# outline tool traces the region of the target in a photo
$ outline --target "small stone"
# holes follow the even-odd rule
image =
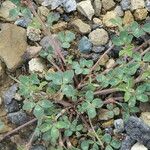
[[[142,20],[146,19],[148,13],[147,9],[143,8],[145,9],[139,9],[135,10],[134,14],[135,20]]]
[[[4,1],[0,7],[0,18],[5,21],[14,21],[15,19],[9,15],[10,10],[14,9],[15,7],[16,9],[16,5],[10,1],[9,0],[5,0],[7,1]]]
[[[52,32],[55,33],[59,32],[66,29],[67,27],[67,22],[63,22],[65,21],[58,23],[54,25],[51,27],[50,27]]]
[[[43,16],[47,17],[50,11],[47,7],[43,6],[39,6],[41,7],[38,7],[38,14],[41,16]]]
[[[145,6],[150,13],[150,0],[146,0],[145,5]]]
[[[99,65],[104,66],[106,66],[107,61],[108,63],[109,57],[107,54],[105,55],[104,56],[101,60],[99,64]]]
[[[136,145],[135,143],[131,149],[132,150],[148,150],[145,146],[139,143],[136,143]]]
[[[22,101],[23,100],[20,94],[18,93],[16,93],[14,99],[17,101]]]
[[[37,145],[33,146],[30,150],[46,150],[46,148],[42,145]]]
[[[115,60],[113,59],[109,59],[109,60],[106,65],[107,70],[108,69],[113,67],[115,63]]]
[[[131,6],[131,0],[122,0],[120,3],[123,10],[129,10]]]
[[[99,46],[100,45],[104,45],[108,42],[109,38],[107,31],[103,29],[97,29],[93,31],[89,34],[89,38],[90,40],[93,44],[94,45]]]
[[[17,125],[21,125],[27,122],[28,119],[26,113],[22,111],[20,111],[13,113],[9,113],[7,116],[10,121],[14,124]]]
[[[76,10],[77,5],[76,0],[64,0],[63,5],[64,8],[67,13],[68,11],[68,13]],[[61,1],[62,1],[63,0],[61,0]]]
[[[142,112],[140,117],[144,122],[146,124],[149,126],[150,126],[150,112]]]
[[[102,26],[102,21],[98,18],[93,18],[93,22],[94,24]]]
[[[145,7],[145,3],[144,0],[131,0],[131,10],[136,10],[137,9],[144,8]]]
[[[78,46],[78,50],[79,49],[81,53],[89,53],[90,52],[92,48],[92,44],[89,39],[85,36],[84,37],[83,36],[79,42]]]
[[[3,63],[0,61],[0,79],[2,79],[4,75],[5,71]]]
[[[95,13],[92,5],[90,0],[83,0],[85,1],[80,1],[82,2],[77,3],[77,9],[79,12],[90,20],[91,20],[94,14]]]
[[[22,28],[27,28],[27,27],[31,21],[29,18],[22,18],[24,17],[17,19],[15,22],[16,25],[19,26],[24,27]]]
[[[115,4],[114,0],[102,0],[102,5],[105,11],[106,10],[107,11],[112,9],[115,5]]]
[[[91,29],[90,25],[89,25],[85,23],[80,19],[77,19],[73,21],[72,24],[75,28],[76,30],[77,28],[77,32],[78,30],[81,34],[85,34],[90,33]]]
[[[93,53],[92,55],[92,59],[94,62],[98,60],[99,58],[99,54],[97,53]]]
[[[100,53],[104,51],[105,49],[105,47],[103,46],[93,46],[92,51],[96,53]]]
[[[114,24],[109,20],[114,19],[117,17],[117,13],[114,11],[108,11],[103,17],[103,22],[105,26],[110,27],[116,27],[116,25]]]
[[[13,71],[22,64],[23,60],[22,61],[22,56],[25,52],[27,47],[27,44],[26,39],[27,41],[26,34],[26,30],[13,24],[10,24],[6,23],[2,25],[2,30],[0,32],[0,59],[6,64],[7,68],[11,71]]]
[[[94,0],[93,4],[95,12],[95,15],[99,17],[101,13],[102,5],[102,4],[101,0]]]
[[[44,36],[40,42],[40,46],[41,45],[43,49],[47,49],[51,46],[50,39],[52,39],[48,36],[45,36],[45,38]]]
[[[124,13],[122,9],[121,6],[117,5],[119,6],[116,6],[114,10],[117,14],[117,16],[121,17],[125,14]]]
[[[19,105],[16,100],[13,99],[11,103],[9,104],[5,104],[5,108],[8,113],[10,113],[14,112],[19,111]]]
[[[115,131],[118,133],[122,133],[124,130],[124,121],[122,119],[118,119],[114,121]]]
[[[40,41],[41,37],[41,30],[36,28],[30,27],[31,26],[27,27],[27,37],[32,41],[37,42],[35,41]]]
[[[45,73],[46,69],[47,71],[46,66],[46,65],[41,58],[34,58],[30,60],[29,63],[29,72],[32,73],[43,73],[41,74]]]
[[[123,24],[127,26],[131,24],[133,21],[134,23],[134,18],[131,12],[129,11],[125,11],[125,14],[123,20]]]

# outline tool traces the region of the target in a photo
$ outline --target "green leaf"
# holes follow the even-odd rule
[[[107,145],[105,149],[106,150],[113,150],[113,148],[109,145]]]
[[[134,52],[132,56],[135,61],[141,61],[141,56],[139,52]]]
[[[36,105],[34,109],[33,114],[34,114],[36,118],[42,118],[44,114],[44,110],[41,106],[37,105]]]
[[[72,135],[74,133],[72,131],[68,129],[69,130],[65,130],[64,135],[68,137]]]
[[[81,146],[82,150],[89,150],[89,146],[90,146],[89,142],[85,140],[86,141],[82,141]]]
[[[146,23],[145,25],[144,23],[143,29],[144,31],[150,33],[150,23]]]
[[[132,95],[132,93],[131,93],[127,91],[128,92],[125,92],[124,96],[125,102],[129,101],[129,100]]]
[[[129,107],[134,107],[136,103],[136,97],[135,96],[131,96],[128,102]]]
[[[66,34],[65,41],[68,42],[72,42],[75,38],[75,34],[74,33],[70,31],[66,31],[65,34]]]
[[[111,142],[111,138],[112,139],[110,134],[105,134],[102,138],[105,143],[109,144]]]
[[[113,139],[110,144],[113,148],[118,149],[120,148],[121,144],[121,142],[117,140]]]
[[[99,108],[103,106],[104,103],[103,102],[101,99],[95,98],[97,99],[95,99],[92,101],[92,105],[96,106],[95,107],[95,108]]]
[[[136,94],[141,94],[145,92],[147,87],[147,86],[143,84],[143,85],[138,86],[136,89]]]
[[[32,14],[29,8],[27,7],[21,7],[21,12],[23,16],[23,17],[32,19]]]
[[[96,116],[96,112],[95,108],[91,107],[90,106],[87,110],[87,113],[90,118],[94,118]]]
[[[122,40],[121,41],[120,37],[113,37],[112,40],[113,44],[117,46],[120,46],[124,44]]]
[[[55,126],[55,127],[59,129],[64,129],[62,128],[67,129],[69,128],[69,124],[63,121],[58,121]]]
[[[52,127],[53,126],[49,123],[43,123],[39,128],[42,133],[49,131]]]
[[[93,100],[94,96],[94,95],[93,91],[87,91],[85,95],[87,101],[91,102]]]
[[[122,22],[123,24],[122,19],[123,18],[117,17],[109,20],[113,23],[113,24],[118,26],[118,27],[122,26]]]
[[[59,131],[54,125],[51,129],[51,137],[56,140],[59,138]]]
[[[29,25],[29,26],[37,29],[41,29],[41,27],[42,27],[37,18],[34,17],[32,20],[32,21]]]
[[[144,55],[143,60],[143,61],[148,62],[150,62],[150,52],[148,52]]]
[[[74,74],[73,70],[68,70],[64,72],[63,75],[63,83],[65,84],[69,83],[73,81]]]
[[[0,119],[0,129],[1,131],[4,127],[5,125],[4,124]]]
[[[13,18],[16,18],[19,14],[20,10],[17,8],[13,8],[15,9],[11,9],[9,12],[9,16]]]
[[[42,100],[37,103],[42,107],[48,109],[46,108],[50,108],[53,107],[53,103],[49,100]]]
[[[66,42],[62,43],[62,48],[66,48],[66,49],[70,47],[70,43]]]
[[[15,5],[19,5],[21,0],[11,0],[11,2],[15,4]]]
[[[73,86],[71,85],[64,85],[62,89],[63,94],[64,94],[68,97],[74,97],[76,93],[76,92]]]
[[[147,95],[143,94],[138,94],[140,95],[136,95],[137,100],[141,101],[142,102],[147,102],[149,99]]]
[[[60,17],[60,14],[58,13],[54,13],[52,12],[48,14],[47,19],[47,24],[50,26],[52,26],[53,23],[58,21]]]
[[[34,102],[26,101],[28,100],[24,101],[23,110],[30,111],[34,108],[36,104]]]

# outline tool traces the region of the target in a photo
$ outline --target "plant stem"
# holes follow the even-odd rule
[[[111,88],[109,89],[99,90],[95,92],[94,91],[94,95],[103,95],[116,92],[119,90],[116,88]]]

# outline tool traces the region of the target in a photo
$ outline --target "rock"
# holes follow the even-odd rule
[[[131,10],[136,10],[137,9],[144,8],[145,7],[145,3],[144,0],[131,0]]]
[[[37,145],[33,146],[30,150],[46,150],[46,148],[42,145]]]
[[[136,117],[131,116],[125,125],[125,129],[128,136],[129,136],[133,139],[139,142],[144,145],[149,149],[150,149],[150,126],[149,126],[146,124],[140,119]]]
[[[123,20],[123,24],[127,26],[131,24],[133,21],[134,23],[134,18],[131,12],[129,11],[125,11],[125,14]]]
[[[109,116],[109,110],[107,109],[100,109],[99,113],[97,114],[99,114],[98,117],[99,121],[100,120],[106,121],[112,118]]]
[[[97,29],[93,31],[89,34],[89,39],[93,44],[94,45],[99,46],[100,45],[104,45],[108,42],[109,38],[107,31],[106,31],[103,29]]]
[[[69,22],[70,20],[69,16],[67,14],[63,14],[61,15],[62,19],[66,22]]]
[[[75,11],[76,9],[76,5],[77,5],[75,0],[44,0],[44,2],[42,2],[43,7],[44,6],[48,6],[51,5],[51,9],[53,10],[60,6],[62,6],[65,10],[67,12]]]
[[[11,103],[9,104],[5,104],[5,108],[8,113],[10,113],[14,112],[19,111],[19,105],[16,100],[13,99]]]
[[[145,9],[139,9],[135,10],[134,14],[135,20],[142,20],[146,19],[148,13],[147,9],[143,8]]]
[[[150,103],[148,102],[144,102],[146,103],[141,102],[139,107],[141,112],[150,112]]]
[[[7,105],[11,103],[14,98],[16,93],[18,89],[18,84],[15,84],[13,85],[5,92],[3,97],[4,101],[4,104]]]
[[[144,122],[146,124],[149,126],[150,126],[150,112],[142,112],[140,117]]]
[[[122,133],[124,130],[124,121],[122,119],[118,119],[114,121],[115,131],[118,133]]]
[[[67,27],[67,22],[63,22],[65,21],[58,23],[50,27],[52,32],[55,33],[59,32],[66,29]]]
[[[92,48],[92,44],[89,39],[85,36],[84,37],[83,36],[79,42],[78,46],[78,50],[79,49],[81,53],[89,53],[90,52]]]
[[[18,26],[24,27],[22,28],[27,28],[27,27],[31,21],[29,18],[25,18],[24,17],[17,19],[15,22],[15,24]]]
[[[7,116],[8,118],[13,124],[17,125],[21,125],[27,122],[28,118],[25,112],[21,111],[20,111],[13,113],[9,113]]]
[[[43,6],[39,6],[41,7],[38,7],[38,14],[41,16],[43,16],[47,17],[50,11],[47,7]]]
[[[109,56],[107,54],[105,55],[104,56],[101,60],[99,64],[99,65],[104,66],[105,66],[109,59]]]
[[[124,13],[122,9],[121,6],[117,5],[119,6],[116,6],[114,10],[117,14],[117,16],[121,17],[125,14]]]
[[[145,6],[150,13],[150,0],[146,0],[145,5]]]
[[[22,101],[23,100],[20,94],[18,93],[16,93],[14,99],[17,101]]]
[[[97,25],[102,26],[102,21],[98,18],[93,18],[93,23]]]
[[[109,59],[109,60],[106,65],[107,70],[108,68],[112,68],[114,66],[115,62],[115,60],[113,59]]]
[[[0,60],[0,79],[2,79],[4,75],[5,72],[4,65]]]
[[[122,0],[120,3],[123,10],[129,10],[131,6],[131,0]]]
[[[81,34],[85,34],[90,33],[91,29],[90,25],[89,25],[85,23],[80,19],[77,19],[73,21],[72,24],[75,28],[76,30],[77,28],[77,32],[78,30]]]
[[[145,146],[139,143],[137,143],[133,145],[131,149],[132,150],[148,150]]]
[[[102,0],[102,5],[105,11],[106,10],[107,11],[112,9],[115,5],[115,4],[114,0]]]
[[[40,46],[41,45],[43,49],[48,49],[51,45],[50,41],[50,37],[49,36],[45,36],[40,42]]]
[[[95,15],[99,17],[101,13],[102,4],[101,0],[94,0],[93,4],[95,12]]]
[[[105,47],[103,46],[93,46],[92,51],[96,53],[100,53],[104,51],[105,49]]]
[[[132,147],[135,143],[137,141],[133,139],[129,136],[125,136],[127,137],[123,140],[120,150],[131,150]]]
[[[16,5],[10,1],[9,0],[5,0],[7,1],[4,1],[0,7],[0,19],[4,20],[5,21],[14,21],[15,19],[11,17],[10,16],[9,14],[10,10],[14,9],[15,7],[16,9]]]
[[[114,24],[109,20],[114,19],[117,17],[117,13],[114,11],[108,11],[103,17],[103,22],[105,26],[110,27],[116,27],[116,25]]]
[[[27,29],[27,37],[32,41],[37,42],[35,41],[40,41],[41,37],[41,30],[36,28],[34,28],[30,26],[28,26]]]
[[[41,58],[34,58],[30,60],[29,63],[29,72],[32,73],[43,73],[41,74],[45,73],[46,69],[47,71],[46,65]]]
[[[27,46],[26,37],[26,30],[22,28],[12,24],[7,24],[7,23],[3,25],[2,24],[2,29],[0,33],[0,59],[5,63],[7,67],[10,71],[14,71],[16,68],[20,66],[23,60],[22,61],[22,56],[26,50]]]
[[[77,4],[77,9],[79,12],[90,20],[91,20],[94,14],[94,10],[90,0],[85,0],[83,1],[82,1],[78,3]]]
[[[95,63],[99,58],[99,54],[97,53],[93,53],[92,55],[92,59]]]

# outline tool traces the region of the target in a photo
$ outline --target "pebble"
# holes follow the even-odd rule
[[[136,9],[133,15],[134,15],[136,21],[137,20],[140,21],[138,20],[142,20],[146,19],[148,13],[147,9],[143,8],[144,9]]]
[[[46,65],[43,61],[43,59],[39,58],[32,58],[29,62],[29,72],[32,73],[40,73],[44,74],[46,70],[47,70]]]
[[[42,145],[37,145],[33,146],[30,150],[46,150],[46,148]]]
[[[133,145],[131,149],[132,150],[148,150],[145,146],[139,143],[137,143]]]
[[[95,16],[99,17],[101,13],[102,5],[102,4],[101,0],[94,0],[93,4],[95,12]]]
[[[140,117],[144,122],[146,124],[149,126],[150,126],[150,112],[142,112]]]
[[[81,53],[89,53],[90,52],[92,48],[92,44],[89,39],[85,36],[83,36],[79,42],[78,46],[78,50],[79,49]]]
[[[82,34],[85,34],[90,33],[91,29],[90,25],[89,25],[85,23],[80,19],[77,19],[73,21],[72,24],[77,31]]]
[[[123,20],[123,24],[127,26],[131,24],[133,21],[134,23],[134,18],[131,12],[129,11],[125,11],[125,14]]]
[[[52,39],[48,36],[45,36],[45,38],[44,36],[40,42],[40,46],[41,45],[43,49],[47,49],[51,46],[50,39]]]
[[[103,24],[108,27],[116,27],[116,25],[111,22],[110,19],[115,19],[117,17],[117,13],[114,11],[108,11],[103,17]]]
[[[0,57],[6,65],[9,71],[13,71],[21,65],[23,61],[22,56],[25,52],[27,48],[27,43],[26,30],[22,28],[17,26],[17,25],[5,23],[5,24],[2,25],[2,28],[0,32]]]
[[[145,5],[145,6],[150,13],[150,0],[146,0]]]
[[[109,60],[106,65],[107,70],[108,69],[113,67],[115,63],[115,60],[113,59],[109,59]]]
[[[105,47],[103,46],[93,46],[92,51],[96,53],[100,53],[104,51],[105,49]]]
[[[63,21],[61,22],[56,24],[50,27],[50,28],[53,33],[56,33],[66,29],[68,24],[67,22]]]
[[[115,4],[114,0],[102,0],[102,5],[105,11],[106,10],[107,11],[112,9],[115,5]]]
[[[131,0],[122,0],[120,3],[121,6],[123,10],[129,10],[131,6]]]
[[[125,14],[124,13],[122,9],[121,6],[117,5],[119,6],[116,6],[114,10],[117,14],[117,16],[121,17]]]
[[[41,30],[36,28],[34,28],[30,26],[28,26],[27,29],[27,37],[32,41],[37,42],[35,41],[40,41],[41,37]]]
[[[97,25],[102,26],[102,21],[98,18],[93,18],[93,23]]]
[[[28,28],[27,27],[31,21],[29,18],[22,18],[24,17],[17,19],[14,24],[17,24],[15,25],[20,26],[24,28]]]
[[[114,121],[115,131],[118,133],[122,133],[124,130],[124,123],[123,119],[118,119]]]
[[[93,61],[97,61],[99,57],[99,54],[95,53],[92,54],[92,59]]]
[[[4,75],[5,71],[4,65],[1,61],[0,59],[0,79],[2,79]]]
[[[131,9],[132,11],[137,9],[144,8],[145,7],[145,3],[144,0],[131,0]]]
[[[66,14],[62,14],[61,17],[65,22],[69,22],[70,20],[69,16]]]
[[[85,1],[80,1],[82,2],[77,3],[77,9],[79,12],[90,20],[91,20],[94,14],[95,13],[92,5],[90,0],[83,0]]]
[[[100,45],[104,45],[108,42],[109,38],[107,31],[103,29],[97,29],[93,31],[89,34],[89,38],[93,45],[99,46]]]
[[[41,7],[38,7],[38,14],[41,16],[43,16],[47,17],[50,11],[47,7],[43,6],[39,6]]]
[[[8,118],[13,124],[17,125],[21,125],[27,122],[28,118],[25,112],[21,111],[17,111],[19,112],[9,113],[7,116]]]
[[[16,100],[13,99],[11,103],[9,104],[5,104],[5,108],[8,113],[12,113],[18,111],[19,111],[19,105]]]

